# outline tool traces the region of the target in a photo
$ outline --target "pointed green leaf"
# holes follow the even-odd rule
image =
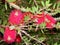
[[[2,28],[0,28],[0,32],[3,33],[4,33],[4,29]]]
[[[5,0],[10,3],[11,2],[15,2],[17,0]]]
[[[45,22],[39,25],[39,26],[44,28],[46,26]]]
[[[53,3],[49,4],[45,7],[49,8],[52,4]]]
[[[53,9],[57,8],[56,7],[56,2],[53,6]]]
[[[7,3],[5,3],[5,8],[7,11]]]
[[[44,8],[45,4],[42,0],[41,2],[41,3]]]
[[[46,2],[46,6],[49,5],[50,1],[51,0],[47,0]]]
[[[27,21],[31,18],[29,16],[25,16],[24,20]]]
[[[40,37],[39,39],[42,43],[46,38],[45,37]]]
[[[54,45],[59,45],[56,43],[58,42],[54,43]]]
[[[6,19],[3,23],[3,25],[6,25],[7,24],[7,20]]]
[[[26,9],[26,12],[29,12],[30,10],[30,8],[28,6]]]

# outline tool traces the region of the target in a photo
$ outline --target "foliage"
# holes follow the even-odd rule
[[[57,20],[57,23],[56,23],[54,28],[52,29],[50,29],[46,28],[46,24],[44,23],[43,23],[39,25],[34,24],[34,21],[32,22],[33,19],[29,20],[26,19],[30,19],[29,16],[26,16],[25,19],[26,22],[25,23],[24,22],[25,26],[28,26],[26,27],[24,27],[23,31],[20,31],[22,30],[17,27],[16,28],[19,34],[20,33],[22,32],[22,40],[20,43],[15,43],[17,42],[12,43],[12,45],[45,45],[43,44],[48,45],[60,45],[60,0],[16,0],[18,1],[13,0],[9,0],[3,1],[5,0],[0,0],[0,33],[2,33],[4,35],[5,26],[10,26],[9,22],[8,21],[8,20],[11,10],[16,9],[20,10],[24,13],[25,12],[30,12],[34,15],[43,13],[42,12],[42,11],[46,12],[52,16],[55,17],[53,18]],[[0,45],[9,45],[6,43],[2,40],[0,40]],[[40,28],[37,30],[35,29]]]

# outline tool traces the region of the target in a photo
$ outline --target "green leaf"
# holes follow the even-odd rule
[[[5,3],[5,8],[7,11],[7,3]]]
[[[6,25],[7,24],[7,20],[6,19],[3,23],[3,25]]]
[[[24,20],[27,21],[31,18],[29,16],[25,16]]]
[[[60,13],[60,9],[57,9],[56,12],[59,13]]]
[[[45,22],[39,25],[39,26],[44,28],[46,26]]]
[[[56,2],[53,6],[53,9],[57,8],[56,7]]]
[[[30,11],[33,13],[39,12],[38,11],[38,5],[37,7],[33,6]]]
[[[54,45],[59,45],[56,43],[58,42],[54,43]]]
[[[43,1],[41,1],[42,6],[44,7],[45,5]]]
[[[4,33],[4,29],[2,28],[0,28],[0,32],[3,33]]]
[[[47,2],[46,0],[46,7],[49,3],[48,0]]]
[[[0,20],[0,25],[2,22],[2,20]]]
[[[32,1],[33,0],[30,0],[29,3],[29,5]]]
[[[52,4],[53,3],[49,4],[47,6],[48,9]]]
[[[8,0],[6,1],[10,3],[11,2],[15,2],[17,0]]]
[[[50,0],[47,0],[45,4],[47,9],[48,8],[53,4],[49,2],[51,1]]]
[[[50,0],[47,0],[46,2],[46,6],[48,6],[50,2]]]
[[[49,8],[45,10],[50,11],[52,10]]]
[[[57,25],[60,25],[60,22],[58,22]]]
[[[26,12],[29,12],[30,10],[30,8],[28,6],[26,9]]]
[[[60,3],[57,4],[57,9],[60,8]]]
[[[32,8],[32,12],[35,13],[36,9],[37,8],[33,6]]]
[[[42,43],[46,38],[45,37],[40,37],[39,39]]]

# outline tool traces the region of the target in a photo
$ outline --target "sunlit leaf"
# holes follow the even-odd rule
[[[44,28],[46,26],[45,22],[39,25],[39,26]]]
[[[54,45],[59,45],[56,43],[58,42],[54,43]]]
[[[53,6],[53,9],[57,8],[56,7],[56,2]]]
[[[39,39],[42,43],[46,38],[45,37],[40,37]]]
[[[7,3],[5,3],[5,8],[7,11]]]
[[[41,2],[41,3],[44,8],[45,4],[42,0]]]
[[[24,20],[27,21],[31,18],[29,16],[25,16]]]
[[[4,33],[4,29],[2,28],[0,28],[0,32],[3,33]]]
[[[15,2],[17,0],[5,0],[8,2]]]

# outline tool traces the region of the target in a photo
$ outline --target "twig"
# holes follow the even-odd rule
[[[26,45],[28,45],[28,43],[23,39],[22,34],[20,31],[19,34],[21,38],[24,42]]]
[[[22,34],[23,33],[30,38],[38,42],[39,43],[43,44],[44,45],[46,44],[42,43],[42,41],[37,40],[39,39],[34,38],[31,36],[25,31],[21,30]]]
[[[0,24],[0,28],[5,28],[7,26],[1,25]]]
[[[37,31],[39,26],[40,25],[37,25],[35,31]]]
[[[17,5],[13,3],[9,3],[9,5],[16,9],[20,9],[21,8]]]
[[[41,11],[47,8],[45,6],[44,8],[40,8],[39,11]]]
[[[36,6],[37,6],[37,4],[36,0],[33,0]]]

